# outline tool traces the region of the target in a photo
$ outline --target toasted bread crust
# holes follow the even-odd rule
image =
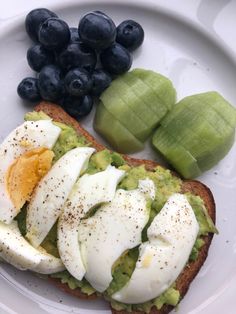
[[[85,137],[97,151],[103,150],[105,147],[96,141],[96,139],[87,132],[76,120],[71,117],[61,108],[54,104],[46,102],[42,102],[34,108],[37,111],[43,111],[55,121],[62,122],[73,127],[77,132]],[[205,261],[207,257],[209,248],[214,234],[210,234],[207,236],[203,237],[205,244],[200,250],[197,260],[188,264],[179,276],[176,282],[176,287],[179,291],[182,299],[188,290],[191,283]],[[182,186],[182,192],[190,192],[201,197],[203,200],[210,216],[215,224],[215,204],[213,196],[209,188],[200,182],[195,180],[184,180]],[[92,300],[98,298],[95,293],[89,296],[81,292],[79,288],[72,290],[69,288],[67,284],[62,284],[59,279],[50,278],[50,280],[62,290],[82,299]],[[132,158],[123,154],[124,158],[129,165],[134,166],[145,165],[147,170],[152,170],[159,164],[153,161]],[[164,305],[161,310],[157,310],[154,306],[151,310],[149,314],[168,314],[173,308],[172,306]],[[119,311],[111,309],[112,314],[127,314],[131,312],[124,311]],[[133,311],[132,314],[141,314],[146,313],[141,311]]]

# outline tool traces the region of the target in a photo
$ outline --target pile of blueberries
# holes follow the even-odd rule
[[[144,31],[140,24],[132,20],[126,20],[116,27],[111,18],[104,13],[99,11],[90,12],[84,15],[79,22],[78,28],[73,27],[69,28],[68,24],[57,16],[55,13],[47,9],[42,8],[31,11],[26,17],[25,24],[26,31],[31,39],[34,41],[34,45],[27,50],[27,60],[30,67],[38,73],[36,78],[28,77],[22,80],[18,86],[17,91],[19,96],[23,99],[32,102],[36,102],[42,100],[58,103],[71,115],[78,119],[88,114],[92,110],[94,99],[100,95],[110,84],[115,77],[129,70],[132,63],[132,58],[130,52],[136,49],[142,44],[144,37]]]

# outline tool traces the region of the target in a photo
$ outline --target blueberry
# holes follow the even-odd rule
[[[132,20],[124,20],[117,28],[117,32],[116,41],[126,48],[130,51],[132,51],[138,48],[143,43],[144,37],[144,31],[141,25],[138,23]]]
[[[20,83],[17,88],[17,92],[20,97],[25,100],[27,100],[31,102],[36,102],[40,100],[41,99],[38,86],[38,79],[30,77],[26,77],[28,78],[24,78]]]
[[[115,41],[116,33],[116,27],[112,19],[105,14],[99,11],[95,11],[86,14],[79,22],[79,34],[82,41],[89,46],[97,50],[104,49],[111,45]]]
[[[52,64],[54,61],[54,53],[46,49],[41,45],[39,44],[37,44],[28,49],[27,54],[27,60],[29,65],[34,71],[38,72],[46,65]]]
[[[38,82],[40,94],[44,100],[52,101],[56,101],[62,96],[64,92],[64,88],[63,84],[62,75],[61,71],[59,67],[55,65],[50,65],[43,67],[39,74]]]
[[[67,45],[70,40],[70,32],[69,27],[66,22],[58,18],[50,18],[40,25],[38,36],[39,38],[39,42],[44,46],[49,49],[59,50],[60,49]]]
[[[80,36],[79,38],[78,28],[74,27],[71,27],[70,30],[70,36],[71,34],[70,38],[70,42],[73,43],[80,43],[81,41]]]
[[[62,106],[66,111],[66,112],[72,116],[77,119],[79,119],[87,115],[91,112],[93,105],[93,100],[91,96],[89,95],[84,95],[86,96],[79,97],[69,96],[65,97],[63,101]]]
[[[94,70],[95,66],[96,66],[97,58],[95,51],[81,43],[74,43],[70,44],[60,53],[58,57],[58,61],[61,67],[66,71],[70,70],[72,68],[78,67],[83,68],[90,72]]]
[[[89,74],[86,70],[80,68],[77,68],[70,70],[66,75],[64,80],[66,89],[69,94],[75,96],[81,96],[87,94],[90,90],[92,86],[92,82],[91,78]]]
[[[100,58],[103,68],[109,72],[111,74],[119,75],[129,70],[131,66],[132,62],[132,58],[128,50],[119,44],[118,43],[114,43],[114,44],[106,49],[101,53]]]
[[[26,31],[29,36],[33,41],[38,42],[38,33],[40,26],[43,22],[49,18],[53,17],[57,17],[57,15],[53,12],[47,9],[43,8],[39,8],[31,11],[27,14],[25,21],[25,27]]]
[[[104,71],[105,70],[99,69],[94,70],[94,71],[92,75],[92,79],[93,85],[92,84],[91,94],[95,96],[100,96],[103,91],[109,86],[112,80],[109,74]]]

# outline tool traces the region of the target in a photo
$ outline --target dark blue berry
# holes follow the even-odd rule
[[[70,31],[69,27],[66,22],[58,18],[50,18],[45,21],[45,22],[41,24],[38,35],[40,43],[47,48],[50,49],[58,50],[66,46],[70,40]]]
[[[92,82],[91,78],[89,74],[86,70],[80,68],[76,68],[71,70],[66,74],[64,81],[66,90],[69,94],[75,96],[81,96],[87,94],[90,90],[92,86]]]
[[[109,72],[111,74],[118,75],[128,71],[130,69],[132,62],[132,58],[128,50],[119,44],[115,43],[109,47],[102,52],[100,56],[100,58],[103,68]]]
[[[54,63],[54,53],[46,49],[41,45],[39,44],[37,44],[28,49],[27,54],[27,60],[29,65],[34,71],[38,72],[45,66]]]
[[[93,86],[92,84],[91,94],[95,96],[100,96],[103,91],[109,86],[112,80],[109,74],[104,71],[105,70],[99,69],[95,69],[92,75],[92,80]]]
[[[144,31],[141,25],[138,23],[132,20],[124,20],[117,28],[117,32],[116,41],[126,48],[130,51],[132,51],[138,48],[143,43],[144,37]]]
[[[39,8],[31,11],[27,14],[25,21],[25,27],[26,31],[29,36],[33,41],[38,42],[38,32],[41,24],[49,18],[54,17],[58,18],[57,17],[57,15],[53,12],[47,9],[43,8]]]
[[[112,19],[105,14],[99,11],[95,11],[87,14],[80,20],[79,25],[79,34],[82,41],[89,46],[97,50],[104,49],[111,45],[115,41],[116,35],[116,27]]]
[[[81,119],[83,117],[87,115],[91,112],[93,105],[93,100],[91,96],[87,95],[80,97],[68,96],[63,99],[62,106],[66,111],[69,114],[73,117],[77,119]]]
[[[74,27],[71,27],[70,30],[70,36],[71,34],[70,39],[70,43],[79,43],[81,42],[78,31],[78,28]]]
[[[97,60],[97,56],[94,50],[89,47],[88,47],[81,43],[73,43],[71,44],[70,44],[60,53],[58,57],[58,61],[60,65],[63,69],[65,71],[67,71],[73,68],[78,67],[83,68],[90,72],[93,71],[96,65]]]
[[[42,69],[39,74],[38,82],[39,90],[41,95],[44,100],[52,101],[56,101],[61,98],[64,92],[64,88],[61,71],[59,67],[55,65],[49,65],[42,68]]]
[[[22,99],[27,100],[31,102],[36,102],[40,100],[41,99],[38,86],[38,79],[30,77],[26,77],[28,78],[23,79],[18,86],[17,91],[18,94]]]

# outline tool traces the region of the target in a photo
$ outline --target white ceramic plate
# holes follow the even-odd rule
[[[197,23],[183,15],[175,13],[165,5],[159,6],[153,1],[149,0],[133,1],[129,4],[125,0],[115,1],[88,1],[82,0],[49,7],[72,26],[76,26],[80,16],[91,10],[100,10],[105,12],[109,15],[118,23],[127,18],[131,18],[140,22],[144,28],[146,36],[143,47],[134,54],[133,67],[141,67],[155,70],[169,77],[176,87],[179,99],[190,94],[211,90],[217,90],[232,103],[236,103],[236,59],[234,54],[225,47],[225,43],[212,33],[209,33]],[[213,169],[199,178],[210,187],[214,194],[217,206],[217,224],[220,234],[214,238],[207,261],[194,281],[187,295],[180,304],[178,313],[183,314],[189,313],[193,314],[200,313],[215,314],[224,312],[228,314],[235,314],[236,268],[236,166],[235,162],[236,152],[235,144],[228,156]],[[30,273],[18,271],[7,265],[0,264],[0,313],[32,313],[37,314],[54,313],[77,313],[84,314],[99,313],[103,314],[110,313],[109,308],[104,301],[85,302],[64,294],[48,283]],[[22,121],[24,112],[31,109],[24,106],[17,96],[16,89],[18,83],[23,77],[33,74],[26,63],[26,50],[30,46],[30,42],[25,33],[23,23],[23,17],[18,17],[2,23],[0,33],[0,65],[1,69],[0,82],[1,99],[0,106],[0,141],[4,138],[9,131]],[[137,155],[148,158],[157,158],[148,147],[145,151]],[[87,129],[92,132],[91,115],[84,123]]]

